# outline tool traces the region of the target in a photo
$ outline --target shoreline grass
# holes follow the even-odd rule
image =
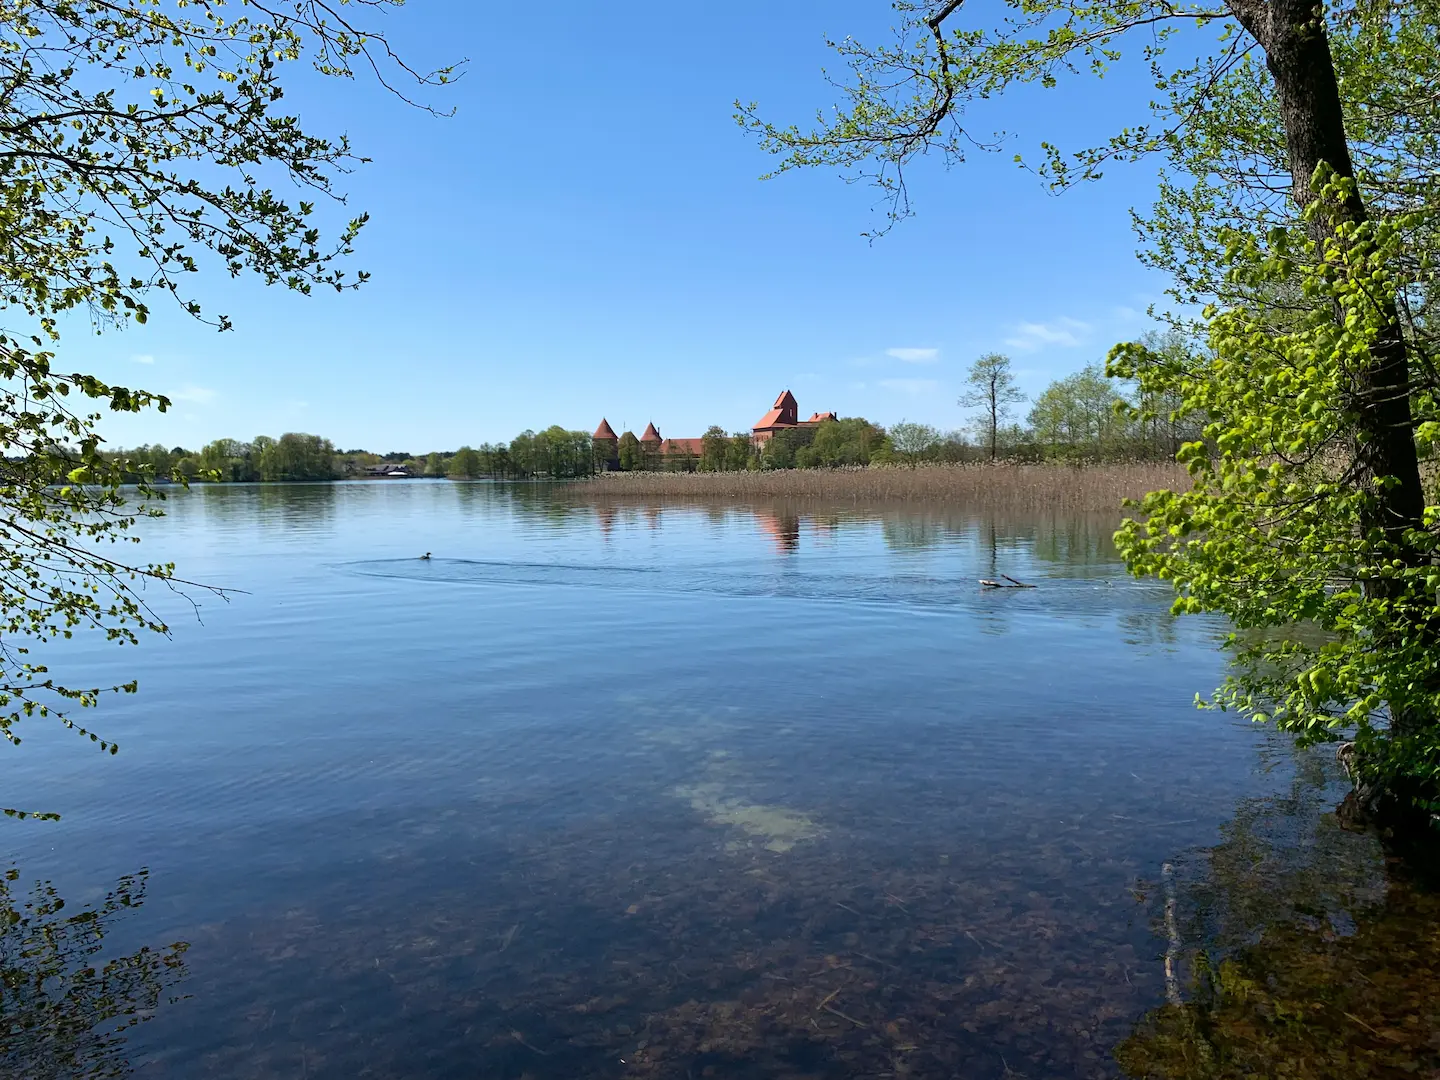
[[[781,470],[758,472],[698,473],[637,472],[605,474],[566,486],[568,491],[584,499],[613,500],[669,498],[806,499],[839,502],[907,502],[1000,508],[1081,511],[1119,511],[1122,501],[1161,489],[1187,490],[1191,483],[1184,467],[1171,461],[1084,465],[1008,463],[838,469]]]

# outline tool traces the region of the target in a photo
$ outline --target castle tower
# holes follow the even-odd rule
[[[795,428],[799,425],[798,416],[798,404],[792,393],[787,388],[776,400],[774,406],[753,426],[752,433],[756,445],[763,445],[779,431]]]
[[[612,471],[619,467],[619,456],[618,451],[619,439],[606,419],[603,417],[592,437],[592,445],[597,468],[603,471]]]

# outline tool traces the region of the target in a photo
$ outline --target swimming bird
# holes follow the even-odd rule
[[[427,552],[419,557],[422,561],[431,559],[431,553],[427,551]]]

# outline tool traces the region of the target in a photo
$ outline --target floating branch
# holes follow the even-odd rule
[[[1015,589],[1023,589],[1036,588],[1036,585],[1023,583],[1007,575],[1001,575],[1005,582],[995,581],[981,578],[979,582],[983,587],[998,589],[1006,588]]]

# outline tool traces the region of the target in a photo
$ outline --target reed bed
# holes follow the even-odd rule
[[[1060,464],[980,464],[712,473],[672,473],[656,472],[610,473],[571,485],[572,492],[586,499],[792,499],[821,500],[838,503],[898,502],[959,505],[1018,510],[1117,511],[1125,498],[1139,498],[1151,490],[1189,488],[1189,478],[1184,468],[1171,462],[1139,462],[1076,466]]]

